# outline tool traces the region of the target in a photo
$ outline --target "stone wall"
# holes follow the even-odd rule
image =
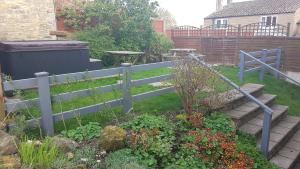
[[[54,0],[0,0],[0,40],[7,40],[11,41],[16,40],[51,40],[55,39],[55,36],[50,36],[50,31],[56,31],[56,25],[54,7]]]

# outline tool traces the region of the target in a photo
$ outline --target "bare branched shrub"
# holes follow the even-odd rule
[[[185,112],[188,114],[188,117],[191,117],[195,109],[193,108],[202,108],[202,112],[204,111],[205,113],[217,109],[223,105],[230,96],[225,93],[229,88],[220,78],[216,73],[203,66],[193,59],[188,57],[184,57],[186,58],[177,61],[173,71],[174,75],[173,77],[174,83],[176,90],[182,101]]]

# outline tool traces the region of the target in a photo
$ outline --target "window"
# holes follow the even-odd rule
[[[277,17],[275,16],[263,16],[262,18],[262,22],[263,26],[276,26],[277,24]]]
[[[228,24],[228,19],[217,19],[216,18],[215,23],[216,28],[227,28]]]

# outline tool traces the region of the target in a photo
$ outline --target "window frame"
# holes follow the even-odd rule
[[[218,29],[226,29],[227,28],[229,24],[228,25],[229,21],[228,23],[229,19],[227,18],[218,18],[220,19],[215,19],[214,22],[215,28]],[[219,27],[218,24],[219,26],[218,22],[219,20],[221,24],[220,25]],[[226,25],[225,23],[226,20]]]
[[[276,15],[264,15],[266,16],[261,16],[261,19],[262,27],[276,27],[276,26],[278,23],[278,16]],[[270,17],[271,18],[270,25],[267,25],[268,21],[268,17]],[[275,17],[276,19],[276,23],[274,24],[273,22]]]

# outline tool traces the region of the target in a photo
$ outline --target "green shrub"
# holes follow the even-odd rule
[[[99,25],[99,26],[75,33],[74,35],[74,39],[82,41],[85,41],[89,43],[90,51],[93,58],[102,59],[104,65],[109,65],[115,60],[110,60],[110,58],[105,57],[108,55],[104,52],[110,50],[114,50],[116,49],[115,45],[115,41],[112,35],[112,31],[109,26]]]
[[[57,148],[56,147],[52,147],[51,144],[52,142],[50,138],[46,138],[42,144],[35,144],[34,142],[30,142],[26,141],[25,142],[21,142],[19,146],[19,152],[21,159],[22,164],[26,166],[31,167],[38,169],[43,168],[50,168],[53,164],[56,159],[59,152]]]
[[[208,169],[205,164],[202,160],[191,155],[192,156],[185,156],[187,157],[181,156],[177,154],[178,158],[175,160],[170,164],[165,167],[165,169]]]
[[[107,169],[146,169],[147,167],[142,165],[142,164],[138,158],[139,157],[134,156],[132,150],[128,149],[121,149],[123,150],[119,150],[110,154],[106,157],[105,162]]]
[[[17,126],[10,130],[10,132],[11,134],[16,136],[17,137],[21,139],[25,137],[26,133],[25,132],[27,128],[26,117],[25,115],[16,115],[15,117],[14,115],[14,120],[16,125]]]
[[[155,61],[162,61],[162,54],[167,53],[172,47],[173,49],[173,42],[167,37],[163,34],[155,33],[152,39],[150,44],[150,48],[149,50],[150,54],[154,56]]]
[[[130,146],[133,150],[134,154],[138,156],[143,162],[145,164],[150,167],[154,167],[158,165],[163,167],[168,161],[171,157],[175,139],[174,125],[166,119],[162,117],[153,116],[147,115],[142,115],[123,125],[124,128],[131,131],[130,140]]]
[[[165,136],[168,137],[174,136],[174,128],[175,128],[174,124],[169,121],[169,120],[163,117],[159,117],[150,115],[141,115],[132,120],[128,122],[123,124],[122,126],[124,129],[128,129],[133,131],[135,132],[139,132],[143,129],[144,130],[159,130],[161,136]]]
[[[62,134],[66,137],[70,138],[76,141],[81,141],[93,139],[99,137],[101,134],[102,128],[101,128],[99,123],[95,122],[90,122],[90,123],[84,126],[81,126],[77,128],[72,130],[62,131]]]
[[[125,144],[126,136],[126,131],[123,129],[119,127],[115,126],[106,126],[103,131],[101,136],[99,139],[99,144],[100,148],[104,150],[109,152],[110,151],[118,150],[119,149],[124,148]]]
[[[227,135],[235,135],[236,129],[234,122],[228,117],[223,114],[219,113],[214,113],[204,119],[204,126],[205,128],[209,128],[213,130],[215,132],[221,132]]]

